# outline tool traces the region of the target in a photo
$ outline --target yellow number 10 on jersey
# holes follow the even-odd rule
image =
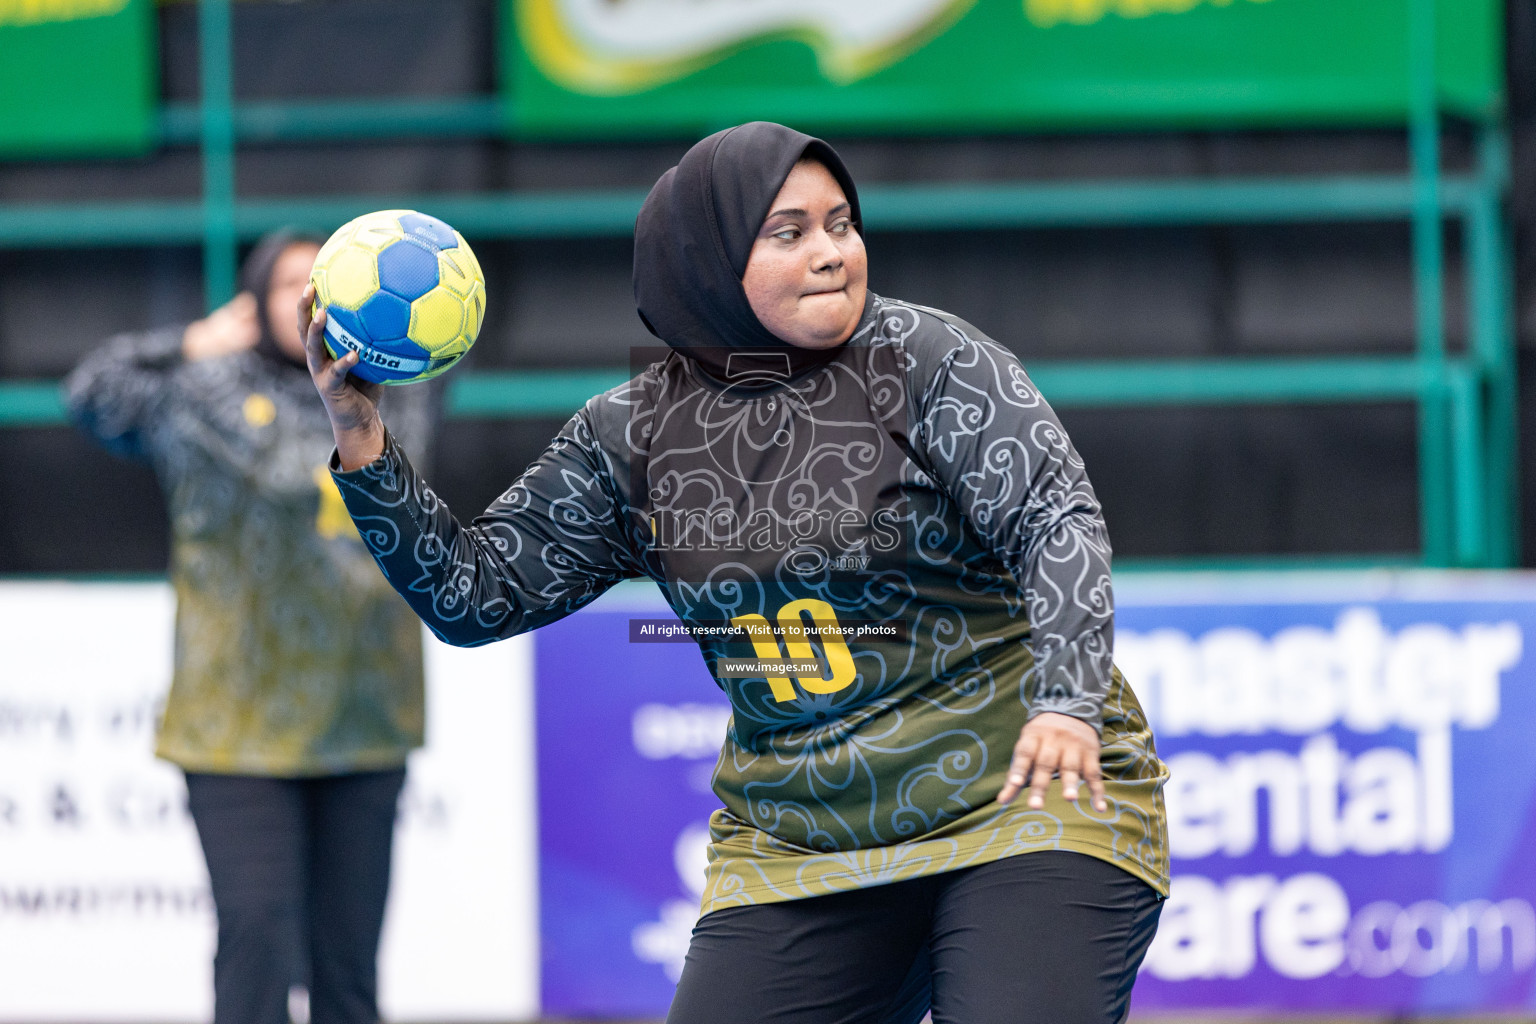
[[[753,613],[732,618],[731,624],[747,630],[757,656],[762,659],[817,659],[817,654],[809,642],[807,630],[813,628],[819,641],[831,674],[831,679],[814,676],[795,676],[796,680],[805,691],[817,694],[835,693],[851,684],[856,674],[851,652],[842,636],[835,611],[827,602],[816,599],[800,599],[786,604],[779,609],[776,616],[778,626],[784,637],[782,650],[767,619],[762,615]],[[775,701],[784,702],[797,699],[797,694],[788,676],[766,676]],[[803,617],[808,614],[812,624],[808,628]]]

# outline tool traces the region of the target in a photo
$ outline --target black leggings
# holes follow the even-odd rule
[[[1118,1024],[1126,1019],[1135,975],[1155,931],[1162,902],[1147,884],[1111,864],[1075,852],[1045,851],[1015,856],[977,867],[842,893],[778,903],[719,910],[700,919],[694,932],[667,1024],[915,1024],[931,1006],[934,1024]]]
[[[279,778],[186,773],[190,805],[207,863],[218,921],[218,946],[215,958],[215,1024],[287,1024],[289,985],[299,978],[308,982],[311,1024],[376,1024],[376,961],[389,881],[396,804],[406,772],[401,768],[313,778]]]

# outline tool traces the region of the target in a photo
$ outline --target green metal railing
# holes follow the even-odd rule
[[[1476,160],[1471,172],[1446,175],[1440,167],[1440,115],[1434,71],[1434,0],[1407,0],[1411,5],[1412,110],[1408,126],[1412,167],[1404,174],[1219,180],[871,185],[861,190],[866,222],[882,230],[956,230],[1102,226],[1371,221],[1412,224],[1416,341],[1413,355],[1385,357],[1031,364],[1031,374],[1057,406],[1407,402],[1417,407],[1422,548],[1400,559],[1368,557],[1356,564],[1507,566],[1516,563],[1516,407],[1509,244],[1503,209],[1508,163],[1507,133],[1497,121],[1478,125]],[[289,223],[323,232],[367,210],[390,206],[425,209],[477,238],[625,236],[631,232],[643,189],[242,200],[233,185],[237,144],[497,135],[506,123],[500,100],[490,99],[233,104],[230,76],[230,0],[200,0],[202,105],[168,105],[160,116],[160,137],[166,145],[197,144],[203,159],[203,194],[199,200],[0,206],[0,247],[200,244],[204,253],[205,293],[211,307],[234,293],[237,244]],[[611,371],[461,373],[448,381],[448,414],[460,417],[562,416],[629,374],[617,367]],[[1450,355],[1445,344],[1443,227],[1449,221],[1461,230],[1468,344],[1464,355]],[[0,427],[56,425],[64,420],[53,382],[0,381]]]

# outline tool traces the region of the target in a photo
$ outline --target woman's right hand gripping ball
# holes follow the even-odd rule
[[[333,359],[325,346],[324,331],[326,312],[322,310],[312,317],[315,288],[311,282],[302,293],[297,310],[299,329],[304,339],[308,368],[327,411],[332,426],[342,470],[351,471],[371,463],[383,453],[385,443],[383,426],[378,407],[384,385],[364,381],[348,373],[359,359],[357,352],[346,352],[341,359]]]

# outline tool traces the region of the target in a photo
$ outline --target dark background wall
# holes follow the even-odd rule
[[[1408,227],[1352,224],[1224,228],[895,232],[866,225],[874,290],[955,311],[1017,352],[1023,360],[1410,352],[1413,318]],[[1063,419],[1091,469],[1119,557],[1410,552],[1417,547],[1415,420],[1411,406],[1368,406],[1063,411]],[[413,0],[252,1],[235,4],[237,98],[481,95],[494,88],[493,0],[442,0],[427,19]],[[1403,171],[1408,160],[1401,131],[999,137],[833,138],[859,182],[1094,179]],[[0,573],[157,571],[165,565],[167,545],[158,492],[148,470],[110,458],[68,429],[0,430]],[[650,185],[693,140],[677,138],[638,144],[529,145],[487,141],[242,148],[238,163],[241,195],[370,194]],[[189,248],[0,251],[0,378],[56,378],[110,333],[192,320],[201,314],[200,253]],[[626,366],[629,346],[649,343],[632,309],[626,240],[475,242],[488,278],[490,318],[466,365],[482,368]],[[200,173],[196,150],[181,147],[136,160],[0,163],[0,203],[198,195]],[[499,493],[560,426],[544,421],[452,421],[438,446],[434,484],[462,514],[472,514]],[[1510,11],[1510,86],[1517,163],[1513,196],[1522,283],[1530,278],[1536,154],[1536,0],[1513,0]],[[186,2],[161,7],[163,94],[170,100],[196,99],[196,10]],[[1536,311],[1521,287],[1522,406],[1536,414]],[[1463,344],[1456,232],[1449,232],[1451,345]],[[1452,125],[1446,140],[1447,167],[1467,167],[1470,140]],[[1526,454],[1526,507],[1536,508],[1536,460]]]

